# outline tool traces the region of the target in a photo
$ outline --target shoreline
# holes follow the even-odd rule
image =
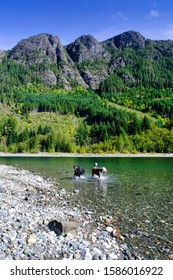
[[[98,217],[94,211],[81,205],[78,199],[78,190],[69,193],[58,184],[49,178],[41,176],[23,169],[12,167],[13,166],[0,165],[0,202],[1,206],[0,213],[0,229],[1,237],[0,260],[127,260],[140,260],[141,258],[135,248],[129,247],[124,238],[117,230],[111,222],[109,217]],[[105,221],[109,222],[108,227]]]
[[[173,157],[173,153],[139,153],[135,154],[127,153],[109,153],[101,154],[93,153],[95,154],[89,153],[84,154],[74,153],[46,153],[42,152],[38,153],[14,153],[8,153],[0,152],[0,158],[3,157],[94,157],[92,158],[99,157],[104,157],[131,158],[171,158]]]

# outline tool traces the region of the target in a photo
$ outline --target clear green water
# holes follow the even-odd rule
[[[114,216],[119,216],[121,219],[118,225],[122,234],[127,234],[126,242],[136,247],[139,251],[147,259],[167,259],[169,254],[173,248],[172,242],[173,240],[173,158],[91,158],[87,157],[75,158],[71,157],[67,158],[61,157],[0,157],[0,164],[12,165],[26,169],[52,178],[59,182],[62,188],[73,192],[76,188],[80,191],[78,197],[83,204],[95,210],[99,216],[103,216],[107,215]],[[96,161],[101,166],[105,166],[108,170],[107,178],[95,179],[91,178],[91,168]],[[85,169],[86,173],[80,180],[73,180],[73,164],[78,164]]]

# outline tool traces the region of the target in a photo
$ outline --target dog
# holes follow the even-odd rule
[[[107,173],[107,169],[104,167],[98,167],[94,166],[92,170],[92,176],[93,178],[95,174],[96,175],[100,178],[100,175],[103,174],[105,175]]]
[[[85,173],[85,170],[78,165],[74,165],[73,167],[74,171],[74,174],[73,178],[76,179],[74,178],[79,177]]]

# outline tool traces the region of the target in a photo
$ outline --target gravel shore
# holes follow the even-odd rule
[[[78,189],[71,193],[66,192],[61,186],[49,179],[25,170],[15,168],[11,166],[0,165],[0,260],[62,260],[66,259],[75,260],[126,260],[142,259],[134,250],[127,245],[122,233],[120,234],[116,226],[111,223],[112,217],[97,217],[93,211],[78,204]]]

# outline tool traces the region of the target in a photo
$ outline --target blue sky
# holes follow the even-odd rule
[[[20,40],[42,33],[49,33],[58,36],[63,45],[70,43],[82,35],[89,34],[93,35],[97,40],[102,41],[129,30],[139,31],[144,37],[152,39],[173,39],[173,0],[68,0],[14,0],[5,0],[0,2],[0,49],[5,50],[10,49],[16,45]]]

